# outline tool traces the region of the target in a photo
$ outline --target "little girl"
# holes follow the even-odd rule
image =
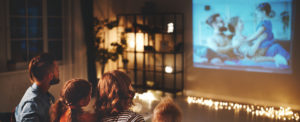
[[[268,20],[268,18],[272,18],[275,14],[272,10],[270,4],[266,2],[267,3],[262,3],[257,6],[256,13],[257,19],[260,21],[256,29],[256,32],[246,40],[246,41],[250,42],[254,40],[259,40],[254,44],[257,46],[253,46],[249,52],[249,56],[253,56],[258,53],[261,55],[272,57],[277,56],[275,55],[280,55],[284,57],[286,61],[289,60],[290,56],[288,52],[278,44],[276,43],[274,43],[274,36],[272,30],[272,24],[270,20]]]
[[[83,107],[88,105],[90,101],[91,97],[92,88],[90,83],[88,81],[81,79],[73,79],[68,81],[67,81],[63,88],[61,92],[61,95],[58,101],[54,102],[56,103],[51,106],[50,112],[51,118],[51,122],[90,122],[95,121],[95,120],[92,114],[83,111],[82,108]]]
[[[243,25],[244,25],[242,21],[239,17],[232,17],[229,22],[228,27],[231,32],[232,34],[233,32],[232,45],[234,48],[235,46],[234,52],[239,58],[252,60],[256,62],[260,62],[269,61],[275,62],[276,66],[278,66],[282,64],[286,66],[287,62],[285,59],[285,58],[278,54],[274,56],[264,56],[264,54],[258,53],[254,54],[256,55],[251,55],[251,51],[256,48],[258,48],[261,42],[264,41],[267,36],[268,35],[264,33],[259,37],[251,42],[243,35],[242,36]]]

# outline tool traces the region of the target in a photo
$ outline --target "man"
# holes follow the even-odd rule
[[[51,105],[54,101],[54,98],[48,91],[52,84],[53,85],[59,83],[59,74],[58,65],[54,58],[50,54],[46,53],[44,53],[40,55],[35,57],[30,61],[29,66],[29,70],[30,80],[32,84],[27,90],[15,110],[15,118],[17,122],[21,121],[48,122],[50,121],[49,113],[49,109]]]
[[[207,39],[207,46],[209,49],[204,50],[205,54],[200,54],[211,60],[211,62],[216,59],[220,61],[223,60],[234,57],[233,50],[235,47],[232,46],[231,41],[229,36],[224,34],[224,30],[225,32],[227,29],[225,26],[224,22],[218,13],[216,14],[214,14],[207,19],[206,22],[209,26],[213,28],[213,35]]]

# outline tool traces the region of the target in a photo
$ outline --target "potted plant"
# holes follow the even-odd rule
[[[96,60],[101,66],[101,74],[103,74],[105,69],[105,66],[109,60],[113,61],[117,61],[120,55],[122,57],[122,61],[124,65],[124,66],[128,64],[128,60],[124,53],[127,47],[127,41],[125,38],[124,34],[122,34],[122,37],[120,42],[112,42],[109,47],[106,47],[105,44],[105,39],[101,33],[103,33],[104,29],[103,31],[104,28],[111,29],[119,25],[117,21],[113,21],[109,22],[108,20],[104,20],[102,21],[95,18],[95,22],[94,25],[96,40],[95,40],[96,56]],[[101,36],[98,36],[99,35]]]

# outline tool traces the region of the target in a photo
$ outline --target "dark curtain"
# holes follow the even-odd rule
[[[84,29],[84,33],[85,37],[84,38],[86,43],[87,49],[87,61],[88,79],[92,84],[94,88],[97,86],[97,79],[96,70],[95,59],[95,55],[96,51],[93,44],[94,44],[94,38],[95,40],[93,29],[93,0],[81,0],[82,12],[83,23]]]

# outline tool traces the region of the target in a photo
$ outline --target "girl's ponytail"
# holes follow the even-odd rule
[[[272,18],[276,15],[275,11],[272,10],[267,16],[271,18]]]
[[[60,118],[64,112],[65,112],[67,108],[64,101],[63,102],[63,98],[59,98],[59,100],[58,100],[51,106],[50,111],[50,121],[53,122],[59,122]]]
[[[82,109],[79,107],[75,107],[77,108],[70,107],[69,121],[70,122],[78,122],[78,118],[77,118],[79,114],[83,113],[82,112]]]

